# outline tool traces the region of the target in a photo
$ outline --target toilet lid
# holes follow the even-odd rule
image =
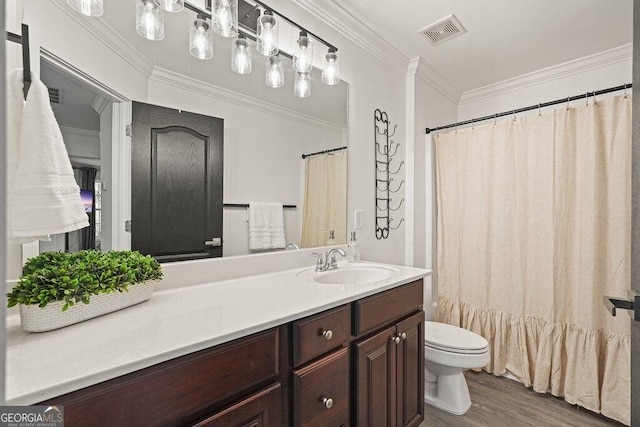
[[[488,347],[488,343],[486,339],[477,334],[462,328],[442,323],[427,321],[425,324],[425,345],[439,349],[450,350],[454,352],[464,352],[475,353],[479,351],[483,351]]]

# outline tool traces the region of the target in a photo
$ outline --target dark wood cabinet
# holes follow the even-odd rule
[[[422,280],[354,303],[356,322],[354,330],[371,331],[372,327],[364,325],[381,324],[372,314],[375,307],[383,307],[386,295],[390,297],[389,304],[381,313],[387,320],[384,328],[354,343],[355,374],[354,378],[355,406],[355,425],[360,426],[418,426],[424,419],[424,311],[422,311]],[[392,324],[388,325],[390,319]]]
[[[285,425],[306,426],[417,426],[423,420],[424,366],[424,313],[422,309],[422,279],[284,325],[171,360],[40,403],[44,405],[64,405],[66,426],[104,425],[154,426],[158,425],[264,427]]]
[[[328,355],[293,372],[294,408],[293,425],[298,426],[319,427],[344,426],[349,423],[349,348],[343,348]]]
[[[282,425],[281,400],[281,385],[278,383],[270,387],[242,400],[228,408],[217,413],[194,425],[194,427],[226,427],[230,426],[239,427],[277,427]]]

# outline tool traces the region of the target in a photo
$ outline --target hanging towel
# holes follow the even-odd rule
[[[271,203],[249,202],[249,249],[256,250],[285,248],[284,220],[283,215],[283,205],[280,203]]]
[[[80,196],[80,190],[75,180],[62,135],[51,108],[46,86],[32,73],[32,81],[26,101],[23,101],[23,89],[22,70],[14,70],[8,74],[7,88],[8,186],[7,202],[8,200],[7,219],[8,243],[13,244],[30,242],[36,240],[48,239],[47,235],[67,232],[90,226]]]

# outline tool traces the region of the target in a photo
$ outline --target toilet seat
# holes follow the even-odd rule
[[[446,352],[462,354],[481,354],[488,351],[488,341],[479,335],[468,330],[451,325],[435,322],[425,321],[425,346],[431,348]]]

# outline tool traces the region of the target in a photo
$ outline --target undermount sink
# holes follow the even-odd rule
[[[315,272],[314,269],[311,269],[298,273],[297,277],[305,279],[310,279],[318,283],[342,285],[351,284],[353,285],[371,283],[389,279],[399,272],[392,268],[371,264],[347,263],[337,269],[323,272]]]

